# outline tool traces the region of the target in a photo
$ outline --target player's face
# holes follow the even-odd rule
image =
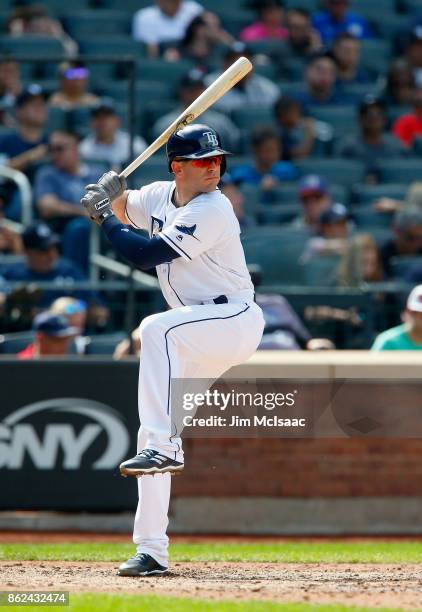
[[[189,186],[192,191],[199,193],[209,192],[214,191],[218,184],[220,179],[220,173],[223,156],[219,155],[195,160],[180,160],[175,162],[174,166],[176,177],[178,180]]]

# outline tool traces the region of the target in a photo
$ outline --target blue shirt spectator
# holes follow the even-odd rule
[[[348,94],[343,92],[336,87],[337,71],[336,65],[332,57],[324,53],[314,55],[308,63],[305,73],[305,83],[303,91],[298,91],[294,96],[302,105],[305,114],[311,114],[308,107],[327,105],[343,105],[352,104],[355,100]]]
[[[330,45],[335,38],[343,32],[347,32],[359,39],[371,38],[373,34],[367,21],[363,17],[348,10],[349,0],[325,0],[325,9],[317,13],[312,19],[312,23],[314,27],[319,33],[324,44]]]

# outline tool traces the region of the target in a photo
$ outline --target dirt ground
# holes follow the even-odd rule
[[[2,562],[1,567],[1,590],[40,590],[40,586],[46,590],[62,590],[78,593],[86,591],[120,593],[160,594],[164,595],[213,599],[250,599],[283,602],[338,603],[378,607],[384,606],[415,610],[422,605],[422,565],[326,564],[229,563],[223,562],[188,563],[174,563],[168,576],[144,578],[125,578],[117,576],[115,563],[93,563],[45,561],[27,561],[23,562]]]

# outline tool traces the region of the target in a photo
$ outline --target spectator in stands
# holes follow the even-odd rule
[[[334,61],[328,54],[317,54],[308,61],[305,73],[305,88],[303,92],[298,92],[294,95],[302,104],[306,112],[307,107],[326,105],[342,105],[350,103],[350,96],[336,89],[337,69]]]
[[[388,106],[401,106],[411,104],[411,102],[415,86],[415,82],[412,70],[408,62],[401,58],[396,58],[390,65],[386,77],[385,85],[380,92],[384,103]]]
[[[422,181],[416,181],[411,183],[407,191],[404,201],[385,196],[380,198],[373,203],[373,207],[379,212],[391,213],[403,210],[415,209],[422,211]]]
[[[321,36],[322,42],[327,45],[330,45],[338,35],[344,32],[348,32],[357,38],[363,39],[372,37],[372,32],[368,23],[363,17],[348,10],[349,3],[348,0],[325,0],[323,10],[314,15],[312,20],[313,26],[317,29]]]
[[[59,40],[62,44],[64,52],[68,57],[75,56],[78,52],[78,44],[64,31],[60,22],[49,15],[47,10],[42,4],[37,5],[17,6],[8,21],[7,28],[9,34],[16,37],[28,35],[32,36],[37,35],[45,37],[51,37]]]
[[[178,90],[179,106],[156,121],[152,130],[154,137],[158,137],[205,89],[204,73],[199,68],[193,68],[183,77]],[[212,107],[204,112],[200,118],[200,122],[212,126],[219,133],[225,147],[229,150],[238,151],[239,147],[240,131],[230,118],[223,113],[217,111]]]
[[[144,8],[136,12],[133,19],[132,29],[133,37],[135,40],[145,43],[147,47],[147,52],[150,57],[158,57],[160,50],[160,44],[179,41],[183,39],[189,25],[194,18],[203,12],[203,8],[200,4],[193,0],[156,0],[155,5]]]
[[[350,134],[343,137],[336,147],[336,155],[350,159],[362,161],[366,168],[366,181],[371,182],[378,182],[378,169],[379,163],[386,159],[404,156],[407,152],[400,141],[393,135],[385,131],[387,123],[386,109],[382,101],[371,96],[366,98],[359,106],[359,132]]]
[[[317,136],[316,131],[316,123],[314,119],[304,116],[300,102],[287,96],[281,96],[277,101],[274,107],[274,113],[276,121],[279,126],[280,136],[282,143],[283,159],[288,160],[292,160],[303,159],[312,154]]]
[[[422,88],[422,25],[420,24],[414,27],[409,37],[405,50],[405,56],[411,68],[415,80],[416,86]]]
[[[78,267],[68,260],[59,258],[58,246],[61,239],[44,223],[38,221],[26,228],[22,236],[25,257],[25,261],[11,264],[5,269],[2,275],[6,280],[26,282],[47,281],[56,281],[57,289],[44,290],[40,299],[39,307],[48,307],[57,298],[69,293],[69,287],[73,281],[83,281],[87,279]],[[80,299],[86,298],[86,292],[76,292]]]
[[[375,340],[370,350],[375,351],[400,350],[422,350],[422,285],[418,285],[412,289],[408,297],[405,311],[402,316],[403,323],[400,325],[385,331],[378,335]]]
[[[84,334],[86,330],[88,313],[87,308],[87,304],[83,301],[68,296],[56,299],[50,306],[49,311],[54,314],[65,318],[68,324],[77,330],[77,335],[73,338],[73,342],[76,354],[80,355],[85,354],[87,344],[89,340]]]
[[[14,108],[17,96],[21,93],[22,87],[19,64],[14,58],[5,56],[0,59],[0,124],[9,127],[14,126],[14,121],[11,112]]]
[[[95,106],[99,102],[99,98],[95,95],[87,91],[89,75],[89,69],[85,66],[83,62],[75,61],[62,63],[59,68],[59,90],[52,95],[49,101],[50,106],[54,107],[58,107],[64,110],[70,110],[76,108]]]
[[[16,112],[17,126],[15,131],[0,135],[0,155],[7,159],[8,166],[26,173],[31,181],[39,163],[45,159],[47,154],[47,139],[45,133],[47,114],[46,96],[40,86],[33,84],[22,90],[16,99]]]
[[[332,255],[342,255],[346,252],[348,241],[351,231],[351,225],[348,212],[345,206],[340,203],[333,203],[325,210],[320,214],[316,228],[316,235],[310,238],[305,247],[301,260],[304,263],[317,256]]]
[[[402,115],[394,123],[392,131],[402,142],[407,147],[410,149],[416,136],[422,135],[422,86],[414,90],[412,97],[413,112]]]
[[[228,113],[240,108],[246,108],[250,106],[270,108],[278,98],[280,94],[279,87],[269,79],[252,71],[251,71],[228,92],[223,96],[214,104],[214,108],[224,113]],[[215,79],[235,61],[242,56],[248,56],[249,53],[244,43],[236,42],[225,52],[222,70],[207,75],[205,81],[207,86],[211,84]]]
[[[17,359],[24,360],[52,356],[63,356],[67,354],[72,340],[78,332],[77,328],[72,327],[64,317],[46,311],[40,313],[34,318],[33,325],[35,336],[34,342],[29,345],[17,354]]]
[[[356,234],[350,238],[346,251],[342,257],[337,270],[337,285],[344,287],[358,287],[365,283],[370,283],[381,282],[384,278],[384,272],[380,252],[376,241],[371,234]]]
[[[22,251],[22,243],[21,236],[17,232],[12,230],[9,226],[4,223],[5,222],[0,211],[0,254],[20,254]]]
[[[292,221],[292,227],[297,228],[307,228],[313,232],[318,231],[319,222],[322,212],[328,209],[332,202],[328,184],[323,178],[317,175],[305,175],[299,183],[298,194],[302,209],[302,214]]]
[[[225,172],[220,181],[219,188],[224,195],[228,198],[232,205],[235,214],[239,222],[240,227],[243,229],[256,225],[255,219],[249,215],[246,215],[244,208],[245,197],[242,192],[234,181],[231,175],[227,172]]]
[[[79,150],[82,158],[86,160],[99,160],[107,162],[108,166],[119,172],[124,164],[130,159],[130,137],[128,133],[120,129],[121,121],[116,111],[113,100],[109,99],[103,99],[91,110],[91,124],[92,132],[85,137],[80,144]],[[133,155],[137,156],[145,149],[147,145],[144,139],[139,136],[135,136],[133,143]]]
[[[235,167],[231,169],[231,174],[232,178],[236,183],[243,184],[252,184],[260,187],[263,192],[269,192],[275,188],[280,182],[297,180],[298,172],[295,166],[291,162],[285,161],[280,161],[282,156],[282,151],[281,142],[278,136],[277,130],[272,126],[258,126],[251,132],[251,146],[253,158],[253,163]]]
[[[176,61],[182,58],[194,61],[197,65],[205,68],[209,66],[210,62],[218,58],[218,54],[220,45],[231,45],[234,41],[232,35],[222,28],[220,20],[216,14],[206,11],[193,19],[187,28],[186,33],[182,41],[178,45],[167,47],[163,53],[163,58],[172,61]]]
[[[337,70],[337,83],[342,86],[346,86],[352,84],[363,84],[371,82],[371,76],[365,69],[360,66],[361,41],[351,34],[345,32],[338,35],[334,41],[332,48],[332,55],[336,64]]]
[[[90,228],[90,223],[86,217],[86,211],[80,204],[80,200],[85,190],[86,185],[97,181],[101,173],[100,169],[81,162],[79,152],[79,137],[72,132],[56,131],[49,136],[49,148],[51,156],[51,163],[40,169],[36,175],[34,189],[34,197],[40,216],[52,224],[56,231],[62,233],[62,247],[64,256],[70,259],[84,270],[88,270],[88,244]]]
[[[392,227],[393,235],[381,247],[381,256],[384,270],[388,278],[392,278],[394,274],[393,261],[394,257],[414,255],[422,255],[422,211],[415,209],[409,209],[396,213]]]
[[[312,26],[310,15],[305,9],[290,9],[287,13],[286,23],[289,35],[287,43],[289,54],[295,57],[307,58],[320,50],[322,45],[320,35]]]
[[[281,0],[256,0],[252,3],[252,7],[258,12],[258,20],[243,29],[239,36],[240,39],[247,43],[256,41],[273,39],[276,40],[285,40],[288,36],[288,31],[284,25],[284,12]]]

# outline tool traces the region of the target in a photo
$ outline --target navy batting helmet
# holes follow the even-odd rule
[[[220,172],[222,176],[226,168],[226,161],[224,156],[232,154],[222,148],[220,138],[217,132],[212,128],[203,124],[191,124],[180,129],[173,133],[168,140],[166,148],[169,170],[171,173],[171,162],[176,159],[197,159],[219,155],[223,155],[223,159]]]

